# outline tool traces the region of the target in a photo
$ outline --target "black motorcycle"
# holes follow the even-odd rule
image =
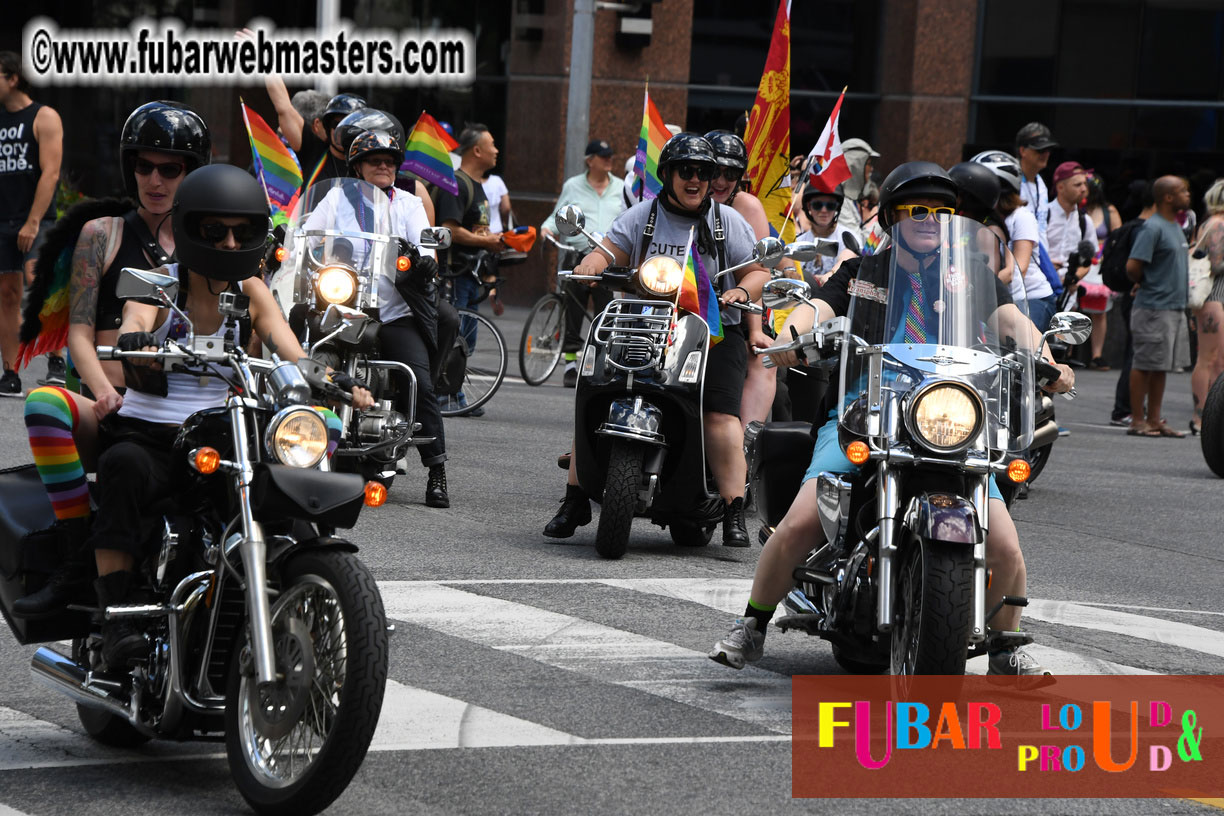
[[[184,469],[185,486],[173,499],[149,508],[151,560],[141,568],[147,601],[99,609],[89,599],[38,621],[13,617],[12,602],[41,588],[54,564],[26,536],[53,522],[52,506],[32,464],[0,472],[0,609],[20,644],[72,641],[68,655],[45,645],[32,658],[33,679],[74,700],[86,733],[108,745],[133,746],[151,739],[224,739],[232,775],[244,799],[260,813],[316,813],[338,798],[358,770],[375,731],[388,672],[388,628],[379,589],[351,543],[335,534],[354,525],[364,505],[385,501],[385,488],[357,475],[323,471],[328,438],[323,418],[312,406],[312,386],[330,399],[342,396],[308,359],[303,366],[250,358],[233,339],[247,309],[246,296],[223,293],[220,308],[231,331],[224,342],[209,336],[167,341],[158,352],[127,352],[99,347],[100,359],[155,358],[175,370],[226,379],[232,390],[225,406],[196,412],[182,425],[173,448]],[[147,652],[130,669],[109,669],[101,659],[101,619],[127,619],[146,634]],[[177,278],[125,269],[119,283],[119,297],[139,297],[174,309]]]

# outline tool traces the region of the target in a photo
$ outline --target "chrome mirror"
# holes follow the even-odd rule
[[[777,265],[786,254],[786,247],[779,239],[772,237],[766,237],[759,240],[754,246],[753,257],[756,262],[763,266],[771,268]]]
[[[810,285],[805,281],[786,278],[775,278],[766,283],[763,289],[763,302],[766,307],[775,308],[794,302],[805,300],[810,296]]]
[[[452,237],[450,229],[445,227],[434,227],[421,230],[420,239],[417,244],[422,248],[438,250],[447,250],[452,245]]]
[[[116,296],[121,299],[137,299],[164,306],[168,306],[174,303],[178,295],[179,282],[177,277],[158,273],[150,270],[141,270],[133,268],[122,268],[116,287]]]
[[[567,237],[573,237],[580,234],[585,227],[585,216],[581,208],[576,205],[567,205],[559,211],[554,219],[558,232]]]

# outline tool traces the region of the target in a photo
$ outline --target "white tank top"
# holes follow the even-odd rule
[[[119,415],[139,419],[158,424],[180,425],[191,415],[201,410],[224,406],[230,388],[224,380],[211,376],[205,377],[175,372],[167,372],[167,397],[161,397],[130,389],[125,394]],[[169,336],[179,339],[186,336],[187,327],[177,315],[172,312],[154,334],[159,345]],[[208,336],[220,338],[224,337],[226,330],[224,320],[218,330]],[[174,269],[167,274],[177,274]]]

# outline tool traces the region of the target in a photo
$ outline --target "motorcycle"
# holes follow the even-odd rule
[[[985,245],[998,240],[975,221],[954,217],[939,223],[939,246],[925,257],[933,263],[922,276],[938,275],[938,294],[929,320],[939,325],[930,342],[905,337],[912,290],[900,248],[890,254],[887,289],[859,280],[851,288],[848,312],[763,353],[811,349],[837,370],[836,423],[820,430],[834,433],[849,461],[862,467],[854,474],[820,473],[817,478],[817,509],[825,540],[794,573],[796,585],[784,601],[775,625],[829,640],[838,665],[853,673],[963,674],[966,660],[987,650],[1031,642],[1022,632],[989,630],[989,622],[1004,605],[1025,606],[1025,598],[1006,596],[991,610],[985,608],[989,478],[1023,481],[1029,469],[1021,454],[1032,444],[1037,367],[1048,384],[1057,379],[1059,370],[1043,363],[1029,323],[1018,310],[999,303]],[[749,474],[767,539],[796,497],[815,445],[808,422],[754,428],[749,440]],[[1082,314],[1057,313],[1041,344],[1056,336],[1068,344],[1082,343],[1091,333],[1091,320]],[[858,309],[867,314],[870,337],[857,336],[851,329]],[[772,295],[799,298],[793,283],[780,290],[775,280],[766,287]]]
[[[1200,435],[1201,447],[1206,464],[1217,477],[1224,478],[1224,377],[1219,377],[1209,390],[1203,406],[1202,415],[1202,425]]]
[[[390,205],[387,195],[368,182],[354,178],[337,178],[312,185],[299,200],[285,226],[285,244],[275,252],[283,261],[268,284],[304,349],[317,361],[365,381],[377,404],[374,408],[356,413],[346,404],[337,411],[343,426],[343,440],[334,455],[337,469],[350,470],[390,486],[397,463],[409,447],[433,440],[414,436],[421,426],[415,422],[416,378],[411,368],[400,362],[379,359],[379,279],[409,269],[420,257],[416,247],[392,234]],[[450,245],[450,231],[444,227],[421,231],[419,247],[442,250]],[[407,415],[395,409],[397,394],[407,390]]]
[[[84,731],[103,744],[131,747],[151,739],[224,740],[231,773],[242,796],[259,813],[316,813],[341,794],[360,766],[375,731],[388,671],[388,625],[377,585],[350,542],[336,535],[336,529],[353,527],[363,506],[385,502],[386,489],[357,475],[323,471],[328,440],[323,418],[312,407],[312,386],[332,398],[341,396],[315,363],[252,359],[232,340],[248,306],[246,296],[222,293],[221,310],[232,333],[223,342],[212,336],[167,340],[159,351],[128,352],[100,346],[100,359],[155,358],[176,370],[224,378],[231,387],[226,406],[197,411],[182,425],[172,448],[184,467],[186,486],[171,499],[149,508],[151,558],[140,568],[149,592],[141,602],[99,609],[87,602],[38,620],[13,617],[10,605],[45,582],[49,554],[31,547],[25,535],[54,521],[49,501],[33,464],[0,472],[0,611],[20,644],[72,641],[69,654],[44,645],[32,656],[32,679],[75,701]],[[130,669],[107,668],[101,658],[100,622],[122,618],[134,623],[146,636],[148,650]],[[174,310],[178,278],[125,268],[118,284],[118,296],[144,298]]]
[[[668,529],[674,543],[681,546],[705,546],[724,514],[721,496],[711,486],[705,458],[702,395],[710,336],[706,321],[677,307],[677,295],[683,274],[679,263],[671,257],[651,256],[637,269],[609,265],[599,276],[557,274],[575,281],[597,282],[629,296],[615,300],[594,320],[581,353],[575,399],[575,448],[578,482],[588,496],[601,497],[595,549],[602,558],[615,559],[626,554],[633,518],[640,516]],[[751,260],[719,273],[728,274],[752,263],[775,266],[786,253],[799,258],[816,251],[815,246],[786,245],[769,237],[757,243]],[[585,228],[585,218],[580,208],[571,204],[556,215],[556,230],[567,237],[583,234],[596,246],[600,244]],[[744,311],[759,314],[762,308],[751,304],[730,304]]]

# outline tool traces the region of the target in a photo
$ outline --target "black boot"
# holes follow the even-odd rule
[[[742,497],[737,497],[725,505],[723,521],[722,545],[732,547],[747,547],[750,543],[744,520],[744,501]]]
[[[123,669],[132,661],[146,657],[148,653],[148,644],[144,635],[130,619],[103,620],[102,629],[103,642],[102,657],[107,666],[113,670]],[[101,576],[93,583],[97,594],[100,613],[104,614],[106,608],[133,602],[133,584],[137,577],[134,572],[118,571]]]
[[[440,508],[449,508],[450,504],[448,494],[445,467],[443,463],[430,466],[429,470],[426,493],[426,506]]]
[[[67,604],[84,593],[94,575],[92,552],[83,548],[89,527],[89,518],[56,520],[50,528],[30,535],[30,541],[37,537],[39,541],[36,546],[51,548],[60,564],[50,575],[46,584],[39,591],[13,602],[12,610],[15,617],[34,619],[50,616],[62,611]]]
[[[577,527],[589,524],[592,518],[589,498],[579,487],[572,485],[567,485],[566,497],[561,501],[561,507],[557,513],[546,526],[543,532],[545,536],[553,538],[567,538],[572,537]]]

